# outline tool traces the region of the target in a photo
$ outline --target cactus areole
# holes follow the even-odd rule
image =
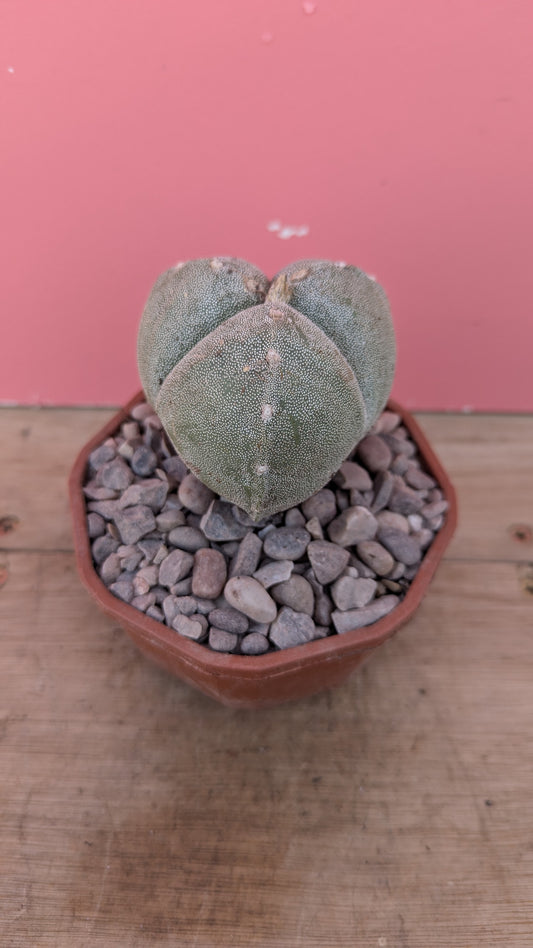
[[[317,260],[302,260],[285,267],[270,282],[258,268],[238,258],[193,259],[164,272],[154,285],[143,314],[138,333],[138,366],[143,387],[178,454],[202,482],[257,520],[301,502],[323,486],[375,422],[389,397],[395,366],[395,336],[385,291],[376,281],[354,266]]]

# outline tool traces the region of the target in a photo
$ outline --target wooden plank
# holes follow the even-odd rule
[[[531,706],[533,601],[514,564],[444,562],[416,617],[343,687],[294,704],[257,712],[227,710],[149,665],[110,620],[100,614],[78,582],[71,553],[3,554],[9,578],[0,591],[0,662],[5,673],[0,702],[2,770],[2,820],[0,858],[1,943],[12,948],[86,948],[167,948],[355,948],[408,946],[412,948],[529,947],[532,942]]]

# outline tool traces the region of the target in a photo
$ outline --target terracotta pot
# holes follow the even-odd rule
[[[342,682],[380,645],[394,634],[413,614],[424,595],[455,529],[457,512],[455,492],[448,477],[413,417],[393,400],[387,408],[398,413],[416,443],[425,466],[437,481],[449,504],[445,523],[426,552],[416,576],[402,601],[391,613],[368,627],[332,636],[303,645],[258,656],[247,656],[217,653],[200,644],[187,640],[163,624],[118,599],[107,589],[94,568],[86,525],[86,512],[83,488],[88,458],[92,451],[115,432],[127,417],[133,406],[145,397],[141,391],[99,431],[82,449],[72,469],[69,485],[77,566],[82,581],[101,608],[125,629],[144,654],[173,674],[196,687],[205,694],[229,706],[250,708],[267,706],[309,695]]]

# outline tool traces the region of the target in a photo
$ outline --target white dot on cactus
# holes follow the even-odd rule
[[[223,265],[223,263],[217,258],[213,258],[210,263],[211,268],[216,271],[218,271],[222,269]]]
[[[261,417],[264,422],[271,420],[273,413],[273,407],[268,404],[263,404],[261,411]]]
[[[274,366],[279,364],[281,360],[281,356],[277,351],[273,349],[269,349],[266,354],[266,361],[270,366]]]
[[[268,470],[268,466],[266,465],[257,465],[256,468],[256,473],[261,474],[259,475],[265,474]]]
[[[181,270],[185,265],[185,261],[180,261],[174,265],[173,269],[176,270]]]
[[[345,268],[347,265],[348,264],[344,261],[336,261],[334,264],[335,267],[340,268]]]
[[[369,274],[367,274],[368,277],[371,281],[376,282],[377,279],[375,275]]]

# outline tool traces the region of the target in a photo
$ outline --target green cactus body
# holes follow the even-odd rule
[[[205,484],[258,519],[300,502],[324,485],[373,423],[386,402],[392,381],[395,355],[394,334],[384,291],[360,270],[320,261],[301,261],[280,272],[268,290],[268,280],[254,266],[223,257],[220,262],[197,260],[158,279],[141,321],[138,346],[140,375],[144,387],[179,455]]]

